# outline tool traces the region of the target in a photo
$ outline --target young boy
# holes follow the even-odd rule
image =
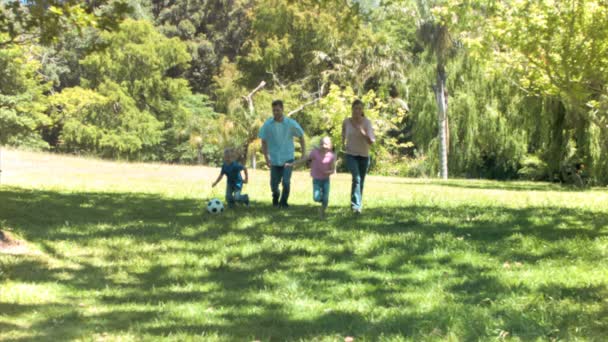
[[[332,151],[332,143],[330,138],[326,136],[321,139],[320,146],[312,150],[310,154],[306,157],[301,159],[290,165],[299,164],[306,161],[311,161],[311,175],[313,179],[313,201],[321,203],[320,214],[321,219],[325,219],[325,212],[328,205],[329,192],[330,188],[330,176],[336,172],[336,160],[335,155]]]
[[[241,194],[243,184],[248,182],[248,174],[247,169],[236,160],[237,159],[235,151],[228,149],[224,149],[224,162],[220,174],[216,180],[212,185],[213,188],[219,183],[225,174],[227,178],[226,189],[226,201],[229,208],[233,208],[236,202],[242,203],[249,207],[249,197],[245,194]],[[244,180],[241,175],[242,171],[244,174]]]

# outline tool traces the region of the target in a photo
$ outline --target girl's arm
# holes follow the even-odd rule
[[[337,165],[335,157],[333,158],[331,165],[331,169],[327,171],[327,174],[330,175],[337,173]]]
[[[223,173],[220,173],[220,174],[213,184],[212,183],[212,187],[215,187],[217,184],[218,183],[220,182],[223,176]]]
[[[309,159],[310,161],[310,155],[306,156],[304,156],[301,158],[291,163],[287,163],[286,162],[285,167],[294,167],[301,164],[307,162]]]

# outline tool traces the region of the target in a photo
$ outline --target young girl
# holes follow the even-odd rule
[[[311,175],[313,179],[313,201],[321,203],[320,214],[321,219],[325,218],[325,213],[328,203],[330,184],[330,176],[336,172],[336,160],[335,155],[332,151],[332,143],[330,137],[323,137],[318,148],[313,149],[309,155],[290,165],[291,166],[310,160],[311,162]]]

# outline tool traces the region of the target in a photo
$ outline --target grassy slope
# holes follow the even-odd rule
[[[566,191],[550,184],[452,180],[446,183],[430,180],[372,177],[367,182],[364,216],[356,218],[347,211],[349,176],[339,174],[333,181],[328,221],[315,221],[309,176],[305,172],[293,174],[292,211],[276,211],[269,207],[268,173],[252,171],[252,183],[245,188],[255,203],[251,209],[241,209],[215,217],[203,214],[204,200],[223,196],[223,184],[213,193],[209,188],[218,170],[196,167],[116,163],[3,150],[3,171],[0,192],[0,229],[9,229],[27,240],[40,253],[27,256],[0,255],[0,340],[25,339],[137,340],[164,337],[173,340],[301,340],[343,340],[344,336],[355,336],[356,340],[483,340],[501,338],[516,340],[602,340],[608,333],[608,191],[597,189],[584,192]]]

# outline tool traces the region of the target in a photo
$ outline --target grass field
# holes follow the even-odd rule
[[[26,240],[31,253],[23,255],[0,254],[0,340],[91,341],[167,340],[226,341],[343,341],[347,335],[358,341],[495,340],[530,341],[575,340],[605,341],[608,337],[608,190],[571,191],[552,184],[456,180],[447,182],[371,176],[366,183],[364,215],[355,218],[347,209],[350,177],[340,174],[333,180],[327,221],[316,221],[316,208],[311,199],[311,180],[306,172],[294,173],[290,211],[271,209],[267,172],[253,170],[246,191],[252,198],[252,208],[239,208],[216,217],[204,213],[204,202],[213,196],[222,198],[224,182],[212,193],[210,186],[218,170],[199,167],[115,163],[8,150],[2,153],[2,184],[0,188],[0,228]]]

